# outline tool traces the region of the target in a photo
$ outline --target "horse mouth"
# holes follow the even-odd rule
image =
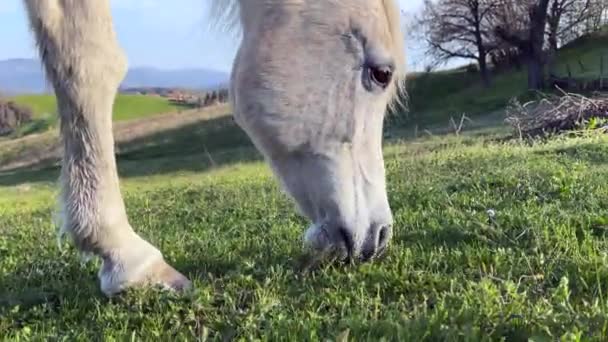
[[[359,255],[355,257],[343,247],[333,247],[323,251],[315,251],[307,250],[298,257],[296,261],[296,270],[301,273],[308,273],[329,266],[354,266],[358,264],[362,264],[381,261],[386,259],[388,247],[384,247],[374,252],[363,252]]]

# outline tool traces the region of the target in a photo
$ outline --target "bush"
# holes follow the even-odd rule
[[[26,123],[31,122],[33,117],[32,110],[27,107],[19,105],[11,101],[4,101],[0,100],[0,136],[7,135],[12,133],[20,126]]]
[[[465,69],[467,73],[472,74],[478,73],[479,69],[477,65],[478,64],[468,64]]]

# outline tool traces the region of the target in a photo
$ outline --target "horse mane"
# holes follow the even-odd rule
[[[395,85],[389,106],[392,109],[405,105],[402,100],[407,98],[407,94],[405,90],[406,66],[406,62],[404,36],[402,32],[401,21],[401,12],[396,0],[380,0],[382,1],[392,41],[393,54],[397,61],[394,79]],[[213,26],[225,29],[230,32],[240,34],[240,0],[210,0],[211,2],[209,17]]]
[[[239,33],[240,29],[240,0],[210,0],[210,6],[208,16],[211,26],[223,30],[234,33]]]
[[[393,53],[396,60],[396,68],[394,78],[395,85],[389,106],[390,110],[396,110],[398,106],[405,106],[407,101],[406,82],[406,61],[404,36],[401,25],[401,12],[396,0],[382,0],[392,40]]]

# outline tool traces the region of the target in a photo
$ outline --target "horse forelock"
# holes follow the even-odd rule
[[[403,100],[407,95],[405,87],[406,71],[405,41],[404,43],[405,36],[401,24],[401,12],[396,0],[382,0],[386,16],[387,23],[391,34],[393,55],[396,61],[396,69],[394,81],[395,85],[391,101],[388,105],[393,109],[395,109],[397,105],[405,105]]]

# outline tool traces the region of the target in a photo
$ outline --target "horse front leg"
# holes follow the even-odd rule
[[[109,0],[24,0],[42,61],[48,78],[52,83],[57,97],[62,141],[65,148],[61,174],[61,202],[63,223],[62,232],[70,235],[80,251],[96,254],[103,262],[99,275],[102,291],[109,296],[120,292],[129,287],[157,284],[173,289],[184,289],[190,287],[190,281],[166,263],[160,251],[135,233],[128,220],[119,187],[112,130],[112,109],[118,87],[125,74],[127,62],[116,38],[112,22]]]

